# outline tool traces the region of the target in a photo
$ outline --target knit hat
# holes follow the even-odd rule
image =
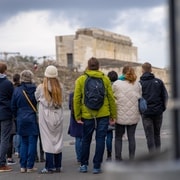
[[[29,70],[25,70],[21,72],[20,77],[21,82],[32,82],[33,77],[33,73]]]
[[[46,69],[44,75],[46,76],[44,77],[52,78],[56,78],[58,75],[58,71],[56,67],[52,65],[49,65]]]

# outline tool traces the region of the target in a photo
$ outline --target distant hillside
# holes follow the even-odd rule
[[[7,64],[8,68],[7,75],[10,80],[12,80],[13,74],[17,73],[21,73],[23,70],[27,69],[31,70],[34,74],[34,80],[37,85],[41,83],[44,77],[44,72],[46,67],[51,64],[56,66],[58,68],[58,72],[59,76],[58,77],[59,81],[63,84],[66,104],[68,101],[69,93],[73,91],[74,87],[74,83],[77,78],[78,77],[83,73],[77,72],[76,72],[66,67],[64,67],[57,65],[55,61],[46,61],[42,64],[39,64],[37,70],[34,70],[34,64],[31,62],[27,62],[15,60],[9,60],[5,62]]]
[[[51,64],[55,65],[58,69],[59,75],[59,80],[63,85],[64,87],[65,101],[67,105],[69,94],[69,93],[73,91],[74,87],[75,80],[83,73],[81,72],[77,72],[72,69],[63,66],[59,66],[56,61],[53,61],[49,60],[45,61],[41,64],[38,65],[38,68],[35,72],[34,67],[34,61],[29,60],[23,60],[16,58],[9,58],[7,62],[6,60],[5,63],[7,63],[8,67],[8,76],[11,81],[14,73],[19,73],[24,70],[27,69],[31,70],[34,74],[34,80],[37,85],[42,82],[44,76],[44,72],[46,67]],[[123,73],[122,72],[122,68],[125,64],[130,63],[134,68],[138,77],[142,74],[142,72],[141,68],[142,64],[141,63],[122,61],[118,60],[106,59],[99,59],[101,69],[106,75],[110,70],[114,70],[119,74]],[[171,85],[169,81],[169,72],[168,68],[163,69],[154,67],[152,69],[154,74],[159,78],[163,80],[169,92],[170,92],[170,85]]]

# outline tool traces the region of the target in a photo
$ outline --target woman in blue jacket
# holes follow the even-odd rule
[[[11,105],[13,113],[16,118],[17,122],[17,134],[20,135],[21,142],[20,149],[20,164],[21,168],[20,170],[22,173],[27,172],[32,172],[36,169],[33,168],[35,160],[37,144],[37,140],[39,131],[38,126],[36,113],[33,109],[32,107],[23,93],[23,89],[25,91],[29,99],[34,107],[36,107],[37,103],[34,93],[36,89],[36,87],[34,83],[32,83],[32,81],[33,73],[29,70],[25,70],[21,72],[21,84],[19,87],[15,88],[12,98],[12,103]]]

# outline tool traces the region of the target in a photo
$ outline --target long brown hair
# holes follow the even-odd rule
[[[137,75],[135,73],[134,68],[130,67],[132,66],[126,65],[125,65],[122,72],[125,76],[125,79],[129,81],[129,82],[133,84],[136,80],[137,79]]]
[[[45,77],[43,81],[44,91],[45,98],[49,103],[53,103],[53,105],[57,106],[61,106],[62,104],[62,88],[57,78],[49,78]],[[50,85],[51,90],[48,88],[49,86]]]

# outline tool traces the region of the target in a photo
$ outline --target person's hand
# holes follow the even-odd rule
[[[115,119],[111,118],[110,117],[109,124],[111,125],[115,125]]]
[[[81,120],[77,120],[77,123],[80,124],[84,124],[84,122],[80,119]]]

